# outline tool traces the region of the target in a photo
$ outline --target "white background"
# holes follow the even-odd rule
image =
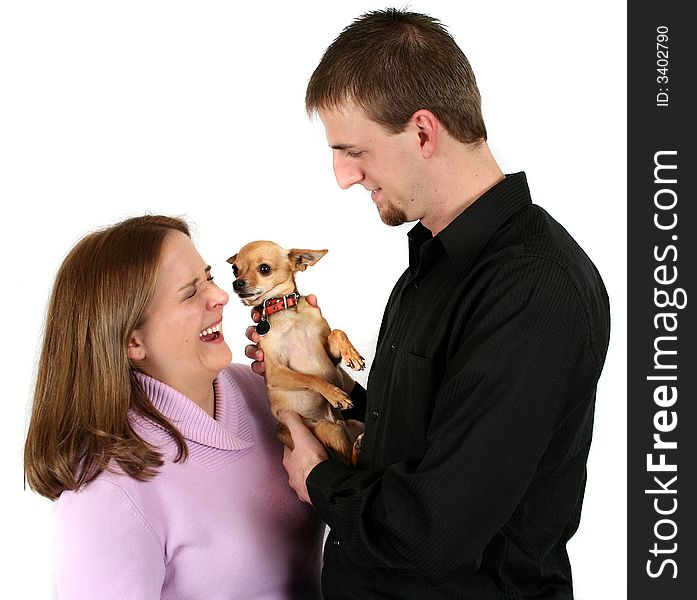
[[[67,251],[87,231],[145,211],[185,216],[194,226],[195,240],[221,286],[229,290],[232,278],[226,259],[245,242],[266,237],[289,247],[330,248],[326,258],[298,278],[301,293],[315,292],[331,325],[344,328],[370,362],[385,299],[406,261],[406,226],[391,230],[383,225],[363,188],[341,191],[336,185],[321,123],[306,119],[303,105],[305,84],[327,45],[356,15],[387,6],[377,2],[256,2],[241,7],[232,2],[39,1],[0,3],[0,199],[2,203],[2,360],[5,412],[1,451],[3,492],[0,596],[31,599],[52,597],[52,503],[23,488],[22,453],[45,306],[56,269]],[[605,279],[613,305],[612,342],[598,392],[595,431],[581,528],[569,545],[578,600],[626,599],[626,344],[626,186],[625,3],[591,0],[582,4],[541,1],[458,2],[433,0],[410,3],[409,8],[436,16],[446,24],[472,64],[480,86],[490,144],[504,172],[526,171],[534,200],[568,228],[593,259]],[[225,333],[236,360],[243,361],[244,331],[250,311],[233,299],[225,311]]]

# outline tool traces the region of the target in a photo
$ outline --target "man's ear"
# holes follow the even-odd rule
[[[142,334],[139,330],[135,330],[129,338],[127,353],[129,359],[134,363],[141,362],[145,359],[146,355]]]
[[[437,117],[431,111],[424,109],[420,109],[413,114],[410,120],[416,127],[419,138],[420,149],[424,158],[431,158],[435,152],[437,146],[440,123]]]
[[[292,249],[288,251],[288,257],[293,271],[303,271],[308,267],[313,265],[321,259],[328,251],[327,249],[320,250],[298,249]]]

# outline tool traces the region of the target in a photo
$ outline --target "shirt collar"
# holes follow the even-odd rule
[[[416,276],[420,270],[428,268],[429,264],[444,250],[455,267],[463,273],[467,272],[482,249],[495,233],[514,215],[532,203],[525,173],[521,172],[507,176],[487,191],[469,206],[435,237],[431,237],[431,232],[419,222],[408,232],[409,244],[410,270],[412,277]]]
[[[253,437],[239,398],[235,398],[237,390],[232,387],[224,372],[218,375],[214,382],[218,420],[214,419],[188,397],[171,387],[140,372],[136,372],[136,376],[146,394],[156,409],[176,427],[185,439],[207,446],[224,450],[243,450],[253,446]],[[143,419],[137,419],[143,427],[160,427]]]

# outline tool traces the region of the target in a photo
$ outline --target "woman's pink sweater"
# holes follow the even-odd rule
[[[139,435],[162,449],[167,461],[155,478],[143,483],[125,475],[106,471],[78,492],[63,492],[58,502],[56,516],[56,581],[59,599],[120,600],[212,600],[221,599],[268,600],[320,598],[321,551],[324,526],[308,506],[301,503],[289,487],[282,463],[283,449],[275,434],[275,422],[269,412],[263,380],[246,366],[234,364],[223,371],[215,381],[216,416],[215,420],[188,398],[163,383],[143,375],[138,378],[155,407],[177,427],[187,441],[189,459],[175,464],[176,446],[162,428],[136,417],[131,421]]]

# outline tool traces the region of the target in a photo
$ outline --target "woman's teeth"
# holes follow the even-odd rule
[[[199,338],[204,338],[204,336],[208,336],[213,334],[214,333],[219,333],[221,330],[222,326],[222,322],[218,322],[210,327],[206,329],[205,329],[199,333]]]

